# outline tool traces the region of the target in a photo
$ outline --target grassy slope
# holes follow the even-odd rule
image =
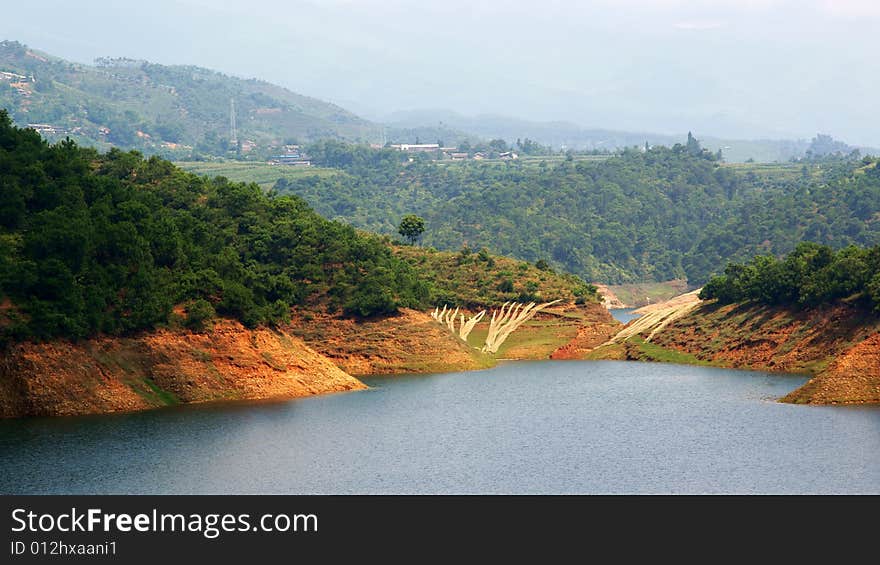
[[[811,165],[802,163],[727,163],[723,166],[739,173],[746,174],[751,173],[761,178],[770,179],[778,181],[784,180],[789,181],[794,181],[803,178],[803,172],[805,165],[811,178],[816,179],[821,179],[821,167],[815,164]]]
[[[577,358],[572,355],[559,355],[563,350],[573,347],[579,350],[589,349],[606,340],[617,329],[618,325],[603,306],[594,302],[581,305],[563,305],[551,307],[517,329],[500,347],[496,357],[504,359],[518,359]],[[477,325],[468,338],[468,343],[474,347],[482,347],[489,325],[482,323]]]
[[[222,176],[236,182],[255,182],[265,189],[271,189],[277,181],[282,178],[290,180],[310,176],[324,177],[339,174],[338,170],[316,167],[300,167],[254,162],[221,161],[219,162],[176,162],[175,164],[182,169],[194,173],[211,177]]]
[[[625,343],[626,353],[627,358],[658,362],[699,365],[713,365],[714,363],[701,359],[694,355],[657,345],[657,344],[645,341],[642,337],[636,336]]]
[[[720,306],[710,302],[666,327],[654,340],[656,344],[692,354],[704,360],[719,362],[728,365],[794,372],[818,372],[825,368],[832,357],[860,341],[880,324],[877,317],[844,304],[804,311],[798,311],[763,306],[737,305]]]
[[[560,299],[566,302],[574,302],[580,295],[586,302],[597,302],[598,298],[584,281],[571,275],[538,269],[534,264],[500,256],[491,256],[488,262],[481,259],[477,252],[464,256],[460,253],[437,251],[431,248],[408,246],[394,246],[395,253],[423,273],[452,305],[467,307],[495,306],[514,300],[524,301],[523,293],[533,295],[528,301],[545,302]],[[502,291],[498,288],[506,279],[513,283],[513,292]]]
[[[566,319],[553,316],[545,316],[528,322],[511,335],[500,347],[496,356],[501,359],[546,359],[557,349],[577,336],[577,325]],[[468,343],[474,347],[481,347],[485,340],[489,326],[481,324],[468,336]]]
[[[460,261],[458,253],[441,252],[421,247],[396,245],[392,248],[397,255],[418,269],[442,295],[440,301],[464,307],[466,315],[496,308],[505,302],[518,299],[518,294],[531,286],[540,300],[563,299],[562,303],[539,315],[514,332],[495,356],[479,353],[489,327],[487,322],[476,325],[466,344],[425,313],[404,309],[399,315],[356,321],[322,313],[301,311],[294,317],[291,331],[350,373],[358,375],[371,374],[416,373],[480,369],[493,365],[496,358],[545,359],[557,349],[574,339],[584,325],[609,324],[610,317],[592,293],[586,293],[581,305],[575,305],[576,293],[589,292],[584,282],[574,277],[541,270],[530,264],[504,257],[492,256],[489,264],[473,253]],[[506,279],[513,281],[514,293],[497,290],[498,281]]]
[[[397,245],[394,252],[424,273],[449,300],[452,304],[465,307],[472,313],[485,309],[490,313],[494,308],[508,301],[550,301],[560,299],[561,303],[546,310],[519,328],[501,346],[495,358],[532,359],[545,359],[561,347],[575,339],[584,326],[604,326],[612,322],[604,308],[599,305],[598,298],[582,280],[571,275],[538,269],[534,264],[498,256],[491,256],[491,262],[483,260],[475,253],[464,256],[460,253],[442,252],[427,248]],[[484,320],[474,328],[468,339],[468,344],[474,348],[482,347],[488,330],[488,322]],[[513,292],[504,292],[498,289],[500,283],[508,279],[513,282]],[[520,294],[530,290],[534,296],[526,300]]]

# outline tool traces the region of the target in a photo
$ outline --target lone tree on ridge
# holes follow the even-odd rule
[[[410,244],[414,245],[425,230],[425,220],[417,215],[409,214],[403,217],[398,229],[398,233],[409,240]]]

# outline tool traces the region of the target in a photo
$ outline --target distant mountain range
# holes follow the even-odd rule
[[[448,109],[399,112],[384,119],[384,125],[364,119],[338,106],[260,80],[238,78],[195,66],[170,66],[129,59],[97,59],[93,65],[72,63],[13,41],[1,41],[0,46],[0,108],[6,108],[17,125],[31,125],[51,140],[66,137],[104,149],[117,146],[175,158],[198,158],[198,154],[220,156],[249,153],[261,159],[281,146],[331,138],[357,143],[420,142],[448,145],[500,138],[511,143],[526,138],[555,149],[608,150],[637,145],[671,145],[684,142],[687,129],[676,135],[588,128],[568,122],[538,122],[497,115],[464,116]],[[740,162],[752,159],[759,162],[785,161],[804,156],[817,140],[742,140],[707,137],[694,132],[704,146],[714,152],[721,149],[727,161]],[[819,146],[847,152],[855,148],[822,135]],[[880,154],[878,149],[858,147],[863,154]],[[231,143],[234,114],[237,143]]]
[[[367,142],[378,142],[382,133],[380,127],[335,105],[295,93],[264,81],[238,78],[194,66],[167,66],[131,59],[98,59],[93,66],[77,64],[31,49],[14,41],[2,41],[0,45],[0,107],[6,108],[18,125],[37,124],[44,134],[71,135],[98,145],[109,144],[127,147],[173,150],[181,145],[216,154],[230,149],[232,104],[234,104],[238,140],[259,143],[296,143],[328,138]]]

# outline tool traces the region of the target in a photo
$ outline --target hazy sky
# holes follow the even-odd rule
[[[587,126],[671,133],[693,130],[699,134],[744,137],[810,137],[817,132],[830,133],[851,143],[880,146],[880,115],[876,106],[880,89],[880,0],[541,0],[466,1],[338,0],[154,0],[138,2],[115,0],[43,0],[39,2],[3,1],[0,38],[15,39],[59,56],[86,63],[99,56],[126,56],[170,64],[195,64],[242,76],[262,78],[305,94],[332,101],[374,120],[403,109],[448,108],[465,114],[494,113],[538,120],[563,119]]]

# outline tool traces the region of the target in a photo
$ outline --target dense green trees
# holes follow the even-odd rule
[[[691,136],[687,143],[668,148],[630,149],[601,162],[561,161],[460,162],[407,162],[394,154],[332,142],[333,155],[316,161],[342,170],[334,176],[307,176],[277,183],[276,190],[302,196],[322,214],[378,233],[395,234],[398,227],[394,220],[409,212],[420,215],[432,226],[423,243],[454,252],[464,244],[533,262],[543,258],[556,268],[599,282],[623,282],[683,278],[700,285],[730,261],[741,261],[760,253],[779,255],[792,251],[799,241],[810,240],[840,248],[850,244],[873,245],[880,243],[880,170],[875,159],[830,161],[810,164],[802,171],[795,167],[773,177],[755,170],[724,166]],[[314,155],[330,155],[324,145]]]
[[[729,263],[722,274],[712,278],[701,291],[700,297],[704,299],[716,299],[722,303],[743,302],[752,301],[768,305],[813,306],[830,303],[842,299],[851,299],[880,311],[880,246],[865,248],[851,246],[835,251],[831,247],[809,242],[799,244],[784,260],[765,255],[757,256],[745,263]]]
[[[431,289],[408,265],[393,256],[387,245],[376,237],[359,234],[351,227],[319,218],[299,197],[266,195],[256,184],[231,183],[222,178],[210,180],[182,172],[166,161],[116,150],[103,155],[70,142],[48,145],[33,131],[14,128],[4,111],[0,116],[0,338],[83,337],[98,332],[116,334],[167,323],[176,304],[188,310],[187,323],[197,328],[215,313],[236,317],[248,325],[284,321],[293,305],[318,305],[360,316],[391,312],[399,306],[427,305]]]
[[[321,140],[308,146],[307,153],[313,161],[323,166],[343,169],[359,173],[365,173],[371,171],[383,172],[389,170],[393,170],[407,160],[407,154],[393,148],[374,149],[366,145],[352,145],[336,140]]]

